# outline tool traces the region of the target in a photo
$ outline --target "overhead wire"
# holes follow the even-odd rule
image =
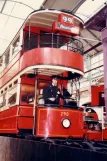
[[[15,3],[12,8],[10,14],[9,13],[8,18],[4,25],[4,26],[1,32],[3,31],[10,17],[12,17],[17,18],[17,17],[11,16],[11,14],[17,2],[18,3],[24,5],[32,9],[32,10],[36,10],[35,9],[28,5],[22,2],[20,2],[13,0],[5,0],[7,1],[3,0],[0,0],[1,1],[6,1],[4,2],[10,1]],[[1,13],[2,14],[6,15],[7,14]],[[24,20],[26,19],[21,19]],[[5,4],[6,4],[6,3],[5,2]],[[3,13],[3,10],[2,11]],[[20,18],[18,18],[18,19],[19,19]]]
[[[13,0],[8,0],[5,2],[9,1],[21,4],[26,6],[32,9],[32,10],[36,10],[34,8],[22,2]],[[1,1],[6,1],[4,0],[0,0]]]
[[[12,8],[9,16],[8,17],[6,22],[5,23],[3,28],[1,32],[3,31],[8,21],[13,10],[16,4],[16,1],[14,5]]]
[[[0,14],[14,18],[19,19],[25,21],[25,19],[15,16],[10,15],[5,13],[0,13]]]
[[[76,36],[76,38],[77,38],[90,41],[99,42],[103,42],[101,41],[96,39],[92,39],[79,36]]]

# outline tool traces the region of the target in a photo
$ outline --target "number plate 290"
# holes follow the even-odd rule
[[[61,112],[61,116],[69,116],[69,112]]]

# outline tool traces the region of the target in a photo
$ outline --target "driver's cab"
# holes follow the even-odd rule
[[[74,82],[76,78],[72,79],[69,78],[71,77],[65,76],[64,75],[64,74],[60,76],[59,74],[58,78],[59,77],[57,85],[59,90],[62,97],[60,98],[59,99],[58,103],[47,103],[46,105],[43,94],[44,90],[48,85],[52,83],[52,75],[48,76],[49,75],[40,75],[39,72],[36,76],[36,74],[27,73],[23,75],[22,74],[21,81],[21,87],[20,96],[21,94],[20,101],[20,105],[29,106],[33,107],[34,105],[34,100],[36,99],[35,103],[38,107],[42,106],[43,107],[60,107],[67,108],[78,109],[79,94],[78,96],[75,90],[74,92],[72,87],[73,85],[72,81],[73,82]],[[69,89],[67,89],[68,85],[69,83]],[[67,75],[68,75],[67,71],[66,74]],[[77,80],[76,81],[77,83]]]

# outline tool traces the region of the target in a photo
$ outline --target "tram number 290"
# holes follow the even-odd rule
[[[69,116],[69,112],[61,112],[61,116]]]

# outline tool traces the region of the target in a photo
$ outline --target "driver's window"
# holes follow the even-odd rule
[[[21,95],[20,104],[23,105],[30,105],[34,104],[34,94],[35,96],[34,91],[34,85],[32,85],[22,84],[21,87]]]
[[[38,105],[44,105],[43,91],[46,86],[51,82],[49,81],[41,81],[41,79],[38,83],[38,103],[37,101]]]

